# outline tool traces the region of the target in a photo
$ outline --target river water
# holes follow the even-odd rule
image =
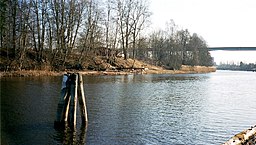
[[[62,77],[41,77],[19,78],[1,78],[1,143],[13,145],[29,145],[44,144],[44,145],[67,144],[133,144],[220,144],[226,141],[235,134],[256,124],[256,72],[222,71],[208,74],[142,75],[108,76],[84,76],[84,85],[87,102],[89,123],[87,128],[80,128],[81,124],[80,116],[78,116],[77,131],[73,132],[54,129],[54,122],[60,93]]]

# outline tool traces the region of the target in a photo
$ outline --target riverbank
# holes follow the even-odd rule
[[[34,70],[28,70],[14,71],[0,72],[0,77],[22,77],[41,76],[60,76],[64,74],[64,73],[71,72],[81,73],[83,75],[119,75],[138,74],[180,74],[199,73],[206,73],[215,72],[216,70],[216,68],[215,67],[195,66],[189,66],[183,65],[180,70],[167,70],[160,67],[155,66],[151,66],[137,69],[125,69],[120,71],[115,70],[99,71],[84,70],[84,71],[71,70],[61,71],[54,71]]]

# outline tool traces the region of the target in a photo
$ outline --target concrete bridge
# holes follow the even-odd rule
[[[208,47],[208,50],[211,51],[223,50],[226,51],[256,51],[256,47]]]

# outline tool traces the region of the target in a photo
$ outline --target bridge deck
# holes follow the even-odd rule
[[[211,51],[223,50],[226,51],[256,51],[256,47],[208,47],[208,50]]]

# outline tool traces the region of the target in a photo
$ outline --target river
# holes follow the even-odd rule
[[[216,71],[218,72],[208,74],[142,75],[104,76],[84,76],[84,86],[87,99],[88,115],[89,123],[86,129],[80,129],[81,123],[80,116],[78,116],[77,131],[73,132],[58,130],[54,129],[54,122],[60,93],[62,77],[1,78],[1,144],[20,145],[30,145],[43,144],[47,145],[64,144],[118,144],[205,144],[220,144],[226,141],[234,135],[251,126],[256,124],[256,72],[228,71]]]

